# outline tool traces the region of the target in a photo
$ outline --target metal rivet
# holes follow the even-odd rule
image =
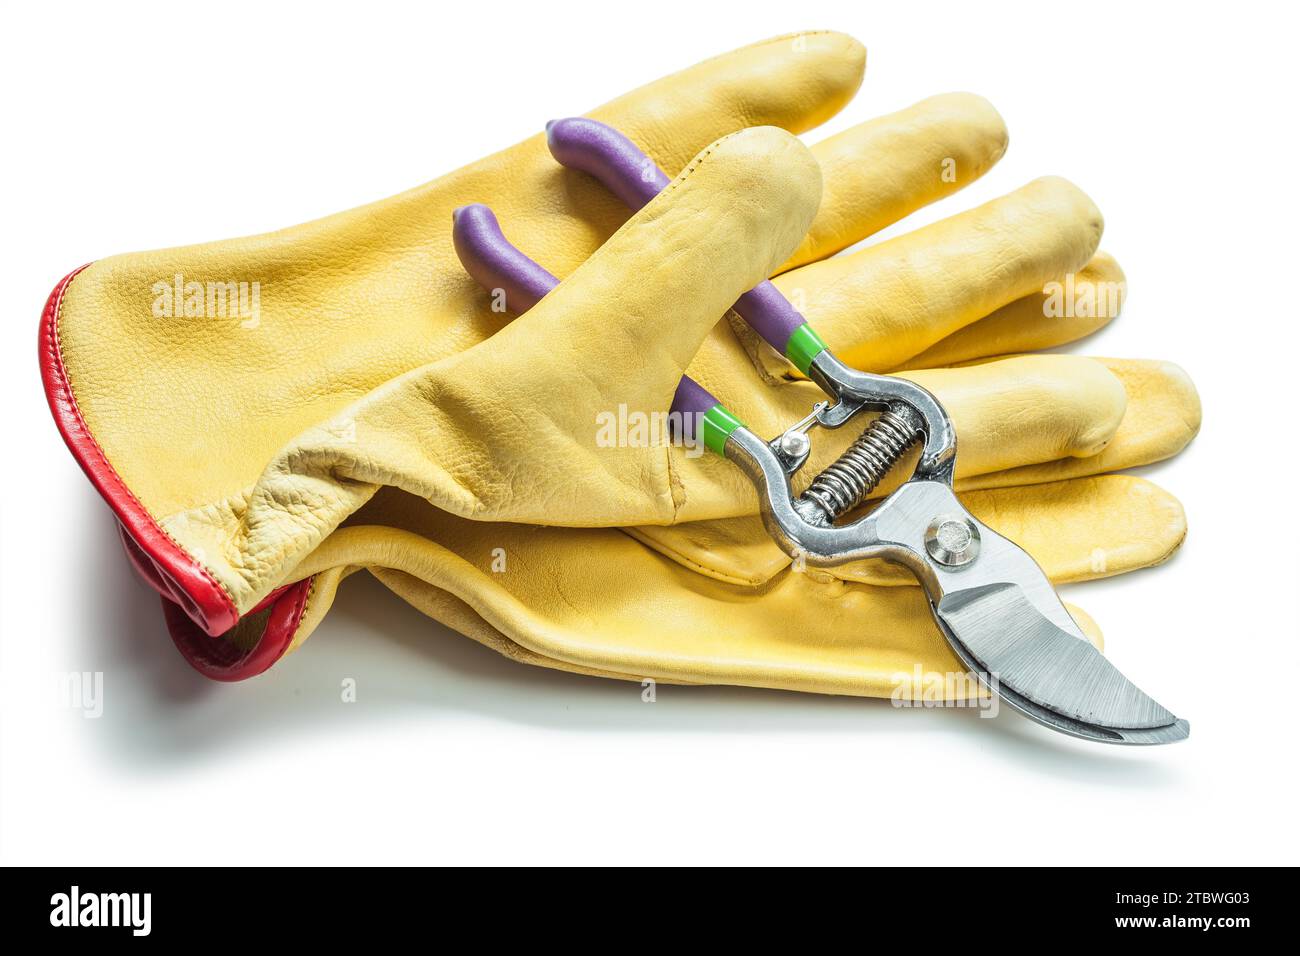
[[[924,541],[928,554],[941,565],[952,568],[959,568],[971,563],[979,553],[980,539],[977,527],[963,517],[954,515],[939,515],[930,524],[926,531]]]
[[[781,451],[792,459],[798,459],[808,454],[812,442],[806,433],[791,429],[782,434],[779,442]]]

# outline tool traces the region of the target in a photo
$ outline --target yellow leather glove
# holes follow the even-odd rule
[[[634,371],[590,382],[594,399],[613,386],[648,408],[662,408],[696,341],[737,293],[780,264],[811,217],[815,170],[789,141],[762,130],[730,141],[599,254],[523,331],[460,356],[501,323],[454,264],[446,237],[449,208],[475,198],[493,202],[523,246],[531,234],[555,272],[581,260],[618,215],[610,202],[576,177],[556,196],[554,166],[533,142],[403,197],[274,236],[105,261],[55,292],[47,320],[47,387],[65,429],[108,497],[135,503],[142,515],[120,508],[141,567],[212,630],[223,622],[221,600],[250,618],[222,645],[210,641],[192,652],[212,672],[240,676],[275,659],[286,627],[301,640],[323,613],[337,580],[356,565],[374,565],[396,589],[422,581],[416,602],[458,622],[472,605],[482,621],[462,628],[563,666],[628,674],[873,692],[874,638],[890,611],[862,616],[862,601],[836,602],[825,635],[851,634],[858,663],[829,684],[802,644],[768,646],[777,657],[753,666],[781,613],[776,605],[754,604],[755,637],[718,656],[715,624],[742,598],[695,575],[669,594],[650,585],[685,573],[616,531],[550,531],[461,521],[424,503],[425,496],[464,513],[574,522],[660,520],[749,511],[752,497],[721,462],[683,462],[688,501],[676,499],[663,451],[634,450],[602,468],[595,495],[534,481],[529,466],[550,464],[547,449],[502,443],[497,423],[520,405],[517,373],[568,389],[584,337],[611,332],[595,313],[612,301],[653,316],[693,304],[681,337],[652,333],[651,323],[620,325],[619,360]],[[840,164],[850,172],[828,180],[828,198],[792,263],[815,260],[955,187],[932,173],[940,158],[957,154],[962,185],[1000,156],[1004,138],[996,114],[974,98],[948,96],[843,135],[817,151],[822,168],[833,171],[851,144],[901,144],[899,163]],[[859,50],[843,37],[816,35],[793,57],[783,40],[738,52],[621,100],[596,115],[627,130],[673,128],[650,119],[680,108],[684,138],[713,124],[711,135],[756,114],[798,129],[827,116],[856,88]],[[963,458],[988,469],[1048,466],[1062,455],[1093,453],[1117,427],[1124,399],[1087,360],[1065,359],[1058,369],[1021,365],[1016,383],[998,373],[980,394],[977,371],[945,373],[973,395],[1025,394],[1022,385],[1038,382],[1037,394],[1072,398],[1044,422],[988,443],[983,463],[969,434],[992,414],[959,416],[960,401],[932,383],[958,419]],[[1031,219],[1053,234],[1064,218],[1089,220],[1039,250],[1028,240],[1014,281],[965,299],[957,282],[941,297],[944,320],[915,347],[960,348],[958,329],[1013,327],[1027,290],[1084,264],[1101,225],[1077,190],[1051,182],[1033,187]],[[178,273],[188,281],[261,281],[257,321],[142,322],[140,290]],[[519,575],[521,562],[569,561],[570,576],[594,582],[592,562],[619,572],[623,588],[589,593],[570,618],[545,619],[579,591],[548,591],[546,574]],[[509,573],[439,590],[458,539],[468,555],[498,536]],[[696,264],[626,296],[646,271],[635,250],[666,236]],[[656,641],[660,627],[634,608],[652,597],[683,622],[681,654]],[[591,418],[529,408],[565,442],[593,435]],[[724,328],[707,339],[702,368],[737,369],[735,341]],[[936,636],[926,616],[892,630],[911,653]],[[683,105],[693,84],[719,94],[698,116]],[[1075,337],[1078,328],[1039,323],[1040,345]],[[617,605],[641,631],[641,656],[612,616]],[[916,603],[912,589],[872,590],[870,601]],[[802,398],[757,401],[775,419]],[[695,234],[689,227],[721,207],[732,215]],[[1033,420],[1013,404],[998,427]],[[1147,440],[1149,458],[1168,453],[1174,441]],[[375,487],[397,477],[421,496]],[[272,587],[311,576],[313,584],[276,593]],[[612,636],[604,651],[588,645],[597,631]],[[372,423],[393,440],[370,445]],[[316,547],[336,515],[346,523]],[[810,304],[808,316],[829,333],[827,320]],[[673,145],[650,151],[671,166]],[[1012,205],[1003,240],[1020,226]],[[338,410],[360,394],[361,414]],[[735,551],[755,549],[741,529]],[[703,283],[699,262],[720,270]],[[466,438],[491,439],[490,453]],[[520,550],[520,533],[539,550]],[[648,585],[633,596],[628,580]]]

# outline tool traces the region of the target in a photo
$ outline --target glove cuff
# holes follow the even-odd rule
[[[218,680],[240,680],[262,672],[286,651],[300,622],[311,584],[310,579],[275,590],[246,616],[270,609],[261,638],[246,650],[231,641],[218,640],[241,620],[234,602],[215,577],[162,529],[114,469],[88,427],[76,401],[63,359],[58,326],[60,308],[68,286],[87,265],[68,273],[54,288],[44,306],[39,333],[39,358],[43,386],[55,423],[72,455],[116,517],[128,560],[143,580],[162,596],[168,631],[186,659],[203,674]]]

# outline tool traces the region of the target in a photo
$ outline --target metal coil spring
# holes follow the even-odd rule
[[[800,498],[816,502],[832,521],[859,505],[918,439],[921,433],[909,417],[890,408],[869,425],[841,456],[816,477]]]

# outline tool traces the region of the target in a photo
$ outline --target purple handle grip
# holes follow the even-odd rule
[[[503,289],[508,309],[517,314],[525,313],[559,283],[558,279],[515,247],[504,237],[494,213],[485,205],[476,203],[457,208],[453,213],[453,243],[459,258],[468,273],[484,288],[490,290]]]
[[[721,403],[706,389],[688,375],[683,375],[675,392],[670,411],[682,415],[681,425],[687,437],[694,439],[696,435],[696,428],[700,418]]]
[[[505,237],[493,212],[485,205],[476,203],[457,208],[453,213],[453,245],[465,270],[485,289],[500,289],[504,291],[507,307],[518,315],[526,312],[559,284],[559,280],[513,245]],[[678,424],[687,439],[695,441],[702,416],[720,403],[704,388],[685,374],[678,385],[670,411],[679,415]]]
[[[619,131],[607,125],[583,118],[552,120],[546,126],[548,146],[554,158],[564,166],[586,172],[594,176],[632,210],[638,210],[665,188],[671,180],[641,150]]]
[[[671,181],[631,140],[613,128],[592,119],[577,117],[550,121],[546,126],[548,146],[554,158],[563,165],[590,173],[633,210],[641,209]],[[782,355],[786,355],[789,337],[807,321],[769,281],[765,280],[737,300],[733,308],[757,333]]]

